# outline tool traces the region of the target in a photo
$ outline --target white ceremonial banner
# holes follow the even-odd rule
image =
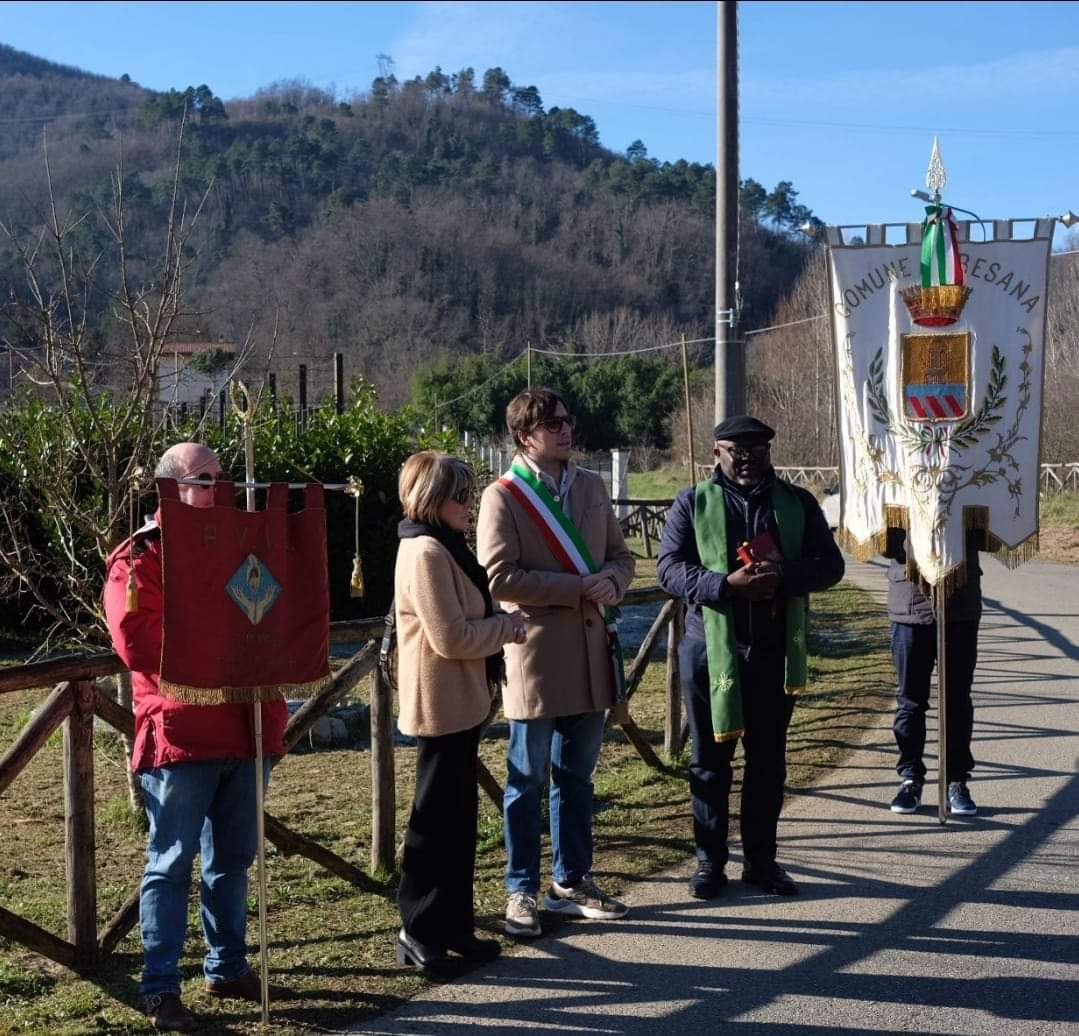
[[[915,323],[900,292],[921,285],[919,223],[897,228],[906,237],[903,244],[885,244],[884,226],[861,227],[860,240],[845,241],[840,228],[828,228],[831,315],[837,363],[842,508],[840,534],[844,546],[862,559],[882,550],[887,526],[908,529],[909,555],[922,579],[938,590],[965,580],[964,547],[966,528],[987,529],[989,549],[1013,566],[1036,551],[1044,338],[1049,256],[1054,220],[1028,221],[1034,237],[1016,238],[1010,221],[957,224],[961,261],[970,295],[955,323],[925,328]],[[990,240],[980,240],[983,225]]]

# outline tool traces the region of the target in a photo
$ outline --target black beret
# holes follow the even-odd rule
[[[738,415],[730,417],[716,425],[714,431],[714,439],[737,443],[744,442],[770,442],[775,436],[775,430],[753,417],[745,415]]]

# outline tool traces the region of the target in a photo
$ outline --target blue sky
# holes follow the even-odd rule
[[[1079,208],[1079,3],[740,3],[741,173],[771,186],[780,179],[792,179],[805,203],[827,222],[901,221],[921,216],[909,189],[922,186],[933,134],[938,132],[950,182],[945,197],[988,218],[1021,218]],[[162,89],[206,82],[222,97],[246,96],[275,79],[302,77],[345,94],[366,88],[377,71],[376,54],[392,56],[399,79],[425,73],[438,64],[445,72],[502,65],[516,84],[537,86],[546,105],[572,106],[594,117],[605,145],[620,151],[640,137],[655,158],[715,161],[715,5],[711,3],[0,3],[0,42],[107,76],[126,72],[145,86]]]

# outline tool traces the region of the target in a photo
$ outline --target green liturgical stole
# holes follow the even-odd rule
[[[744,733],[743,712],[733,614],[733,599],[702,606],[708,666],[712,721],[715,740],[721,742],[739,737]],[[717,482],[709,480],[698,483],[695,490],[694,526],[696,543],[702,564],[711,571],[727,573],[729,555],[724,490]],[[797,694],[805,688],[807,675],[807,644],[806,637],[807,599],[803,596],[786,596],[785,661],[785,689],[787,694]],[[785,560],[801,558],[805,521],[804,509],[795,492],[787,483],[776,478],[771,491],[771,500],[779,533],[780,549]]]

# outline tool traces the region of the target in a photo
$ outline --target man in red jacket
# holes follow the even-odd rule
[[[147,860],[140,891],[140,926],[145,959],[141,988],[149,1018],[158,1030],[193,1031],[198,1019],[181,1001],[179,962],[186,934],[187,905],[194,855],[201,850],[201,916],[208,950],[204,964],[207,991],[214,996],[261,1002],[260,983],[247,961],[245,953],[247,874],[256,852],[256,800],[252,706],[239,704],[189,705],[161,696],[158,686],[162,644],[162,585],[161,532],[155,517],[108,557],[103,601],[114,649],[131,670],[136,721],[132,768],[138,774],[149,823]],[[197,443],[180,443],[164,453],[154,474],[158,477],[203,480],[206,486],[179,486],[180,500],[196,508],[213,506],[213,483],[223,475],[215,452]],[[269,780],[270,756],[284,754],[282,737],[287,718],[287,706],[282,701],[263,704],[264,782]],[[131,568],[138,584],[138,608],[127,612],[126,589]],[[285,991],[271,986],[271,996]]]

